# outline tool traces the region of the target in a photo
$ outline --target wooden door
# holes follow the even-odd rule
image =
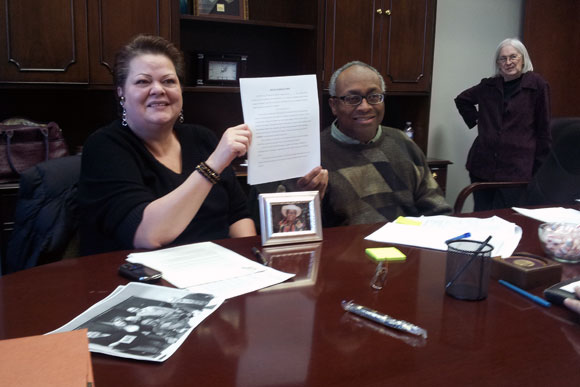
[[[381,41],[380,45],[383,49],[379,57],[378,69],[384,76],[388,91],[415,92],[430,92],[433,55],[435,15],[436,0],[384,0],[382,17],[383,21],[383,29],[380,37]]]
[[[325,35],[324,81],[324,88],[328,88],[328,84],[333,72],[348,62],[358,60],[376,66],[379,61],[374,52],[380,52],[380,33],[382,18],[377,11],[381,9],[382,0],[327,0],[325,14]]]
[[[326,4],[325,37],[324,82],[326,88],[333,72],[342,65],[353,60],[360,60],[373,66],[379,70],[385,79],[388,91],[403,92],[430,92],[433,53],[436,0],[328,0]]]
[[[140,33],[159,35],[172,41],[171,30],[171,0],[88,0],[89,12],[90,58],[90,84],[112,85],[113,81],[112,74],[116,52],[134,36]]]
[[[55,82],[88,83],[88,58],[86,17],[87,13],[85,0],[0,0],[0,82],[19,82],[50,83]]]
[[[576,0],[561,0],[557,1],[537,0],[527,0],[525,4],[525,17],[523,38],[535,71],[545,78],[550,85],[552,117],[580,116],[580,76],[576,73],[580,67],[580,2]]]

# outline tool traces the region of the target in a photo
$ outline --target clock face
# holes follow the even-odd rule
[[[225,61],[209,61],[208,64],[208,74],[207,76],[208,80],[217,81],[237,81],[237,70],[238,66],[237,62]]]

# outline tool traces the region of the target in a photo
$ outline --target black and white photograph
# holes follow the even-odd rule
[[[132,282],[114,292],[69,323],[53,333],[87,328],[90,351],[116,356],[155,361],[164,361],[173,353],[199,323],[219,306],[223,300],[206,293],[194,293],[184,290]]]

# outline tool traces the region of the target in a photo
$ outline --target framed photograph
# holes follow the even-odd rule
[[[247,0],[194,0],[194,16],[205,16],[232,19],[237,19],[248,20],[248,13]]]
[[[318,191],[304,191],[302,192],[286,192],[280,193],[260,194],[259,201],[262,244],[263,246],[317,241],[322,240],[322,224],[320,208],[320,200]]]
[[[288,273],[292,273],[296,275],[291,280],[266,288],[259,290],[265,292],[274,290],[315,285],[317,277],[322,246],[321,242],[311,243],[286,246],[265,247],[262,251],[262,255],[270,267]]]

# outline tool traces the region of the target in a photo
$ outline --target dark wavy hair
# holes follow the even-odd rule
[[[116,87],[123,87],[127,79],[131,60],[138,56],[146,54],[163,55],[170,59],[174,66],[180,82],[183,86],[185,71],[185,62],[182,52],[171,42],[159,36],[151,35],[141,34],[136,36],[127,44],[118,51],[116,55],[115,64],[113,73],[114,79],[114,83]]]

